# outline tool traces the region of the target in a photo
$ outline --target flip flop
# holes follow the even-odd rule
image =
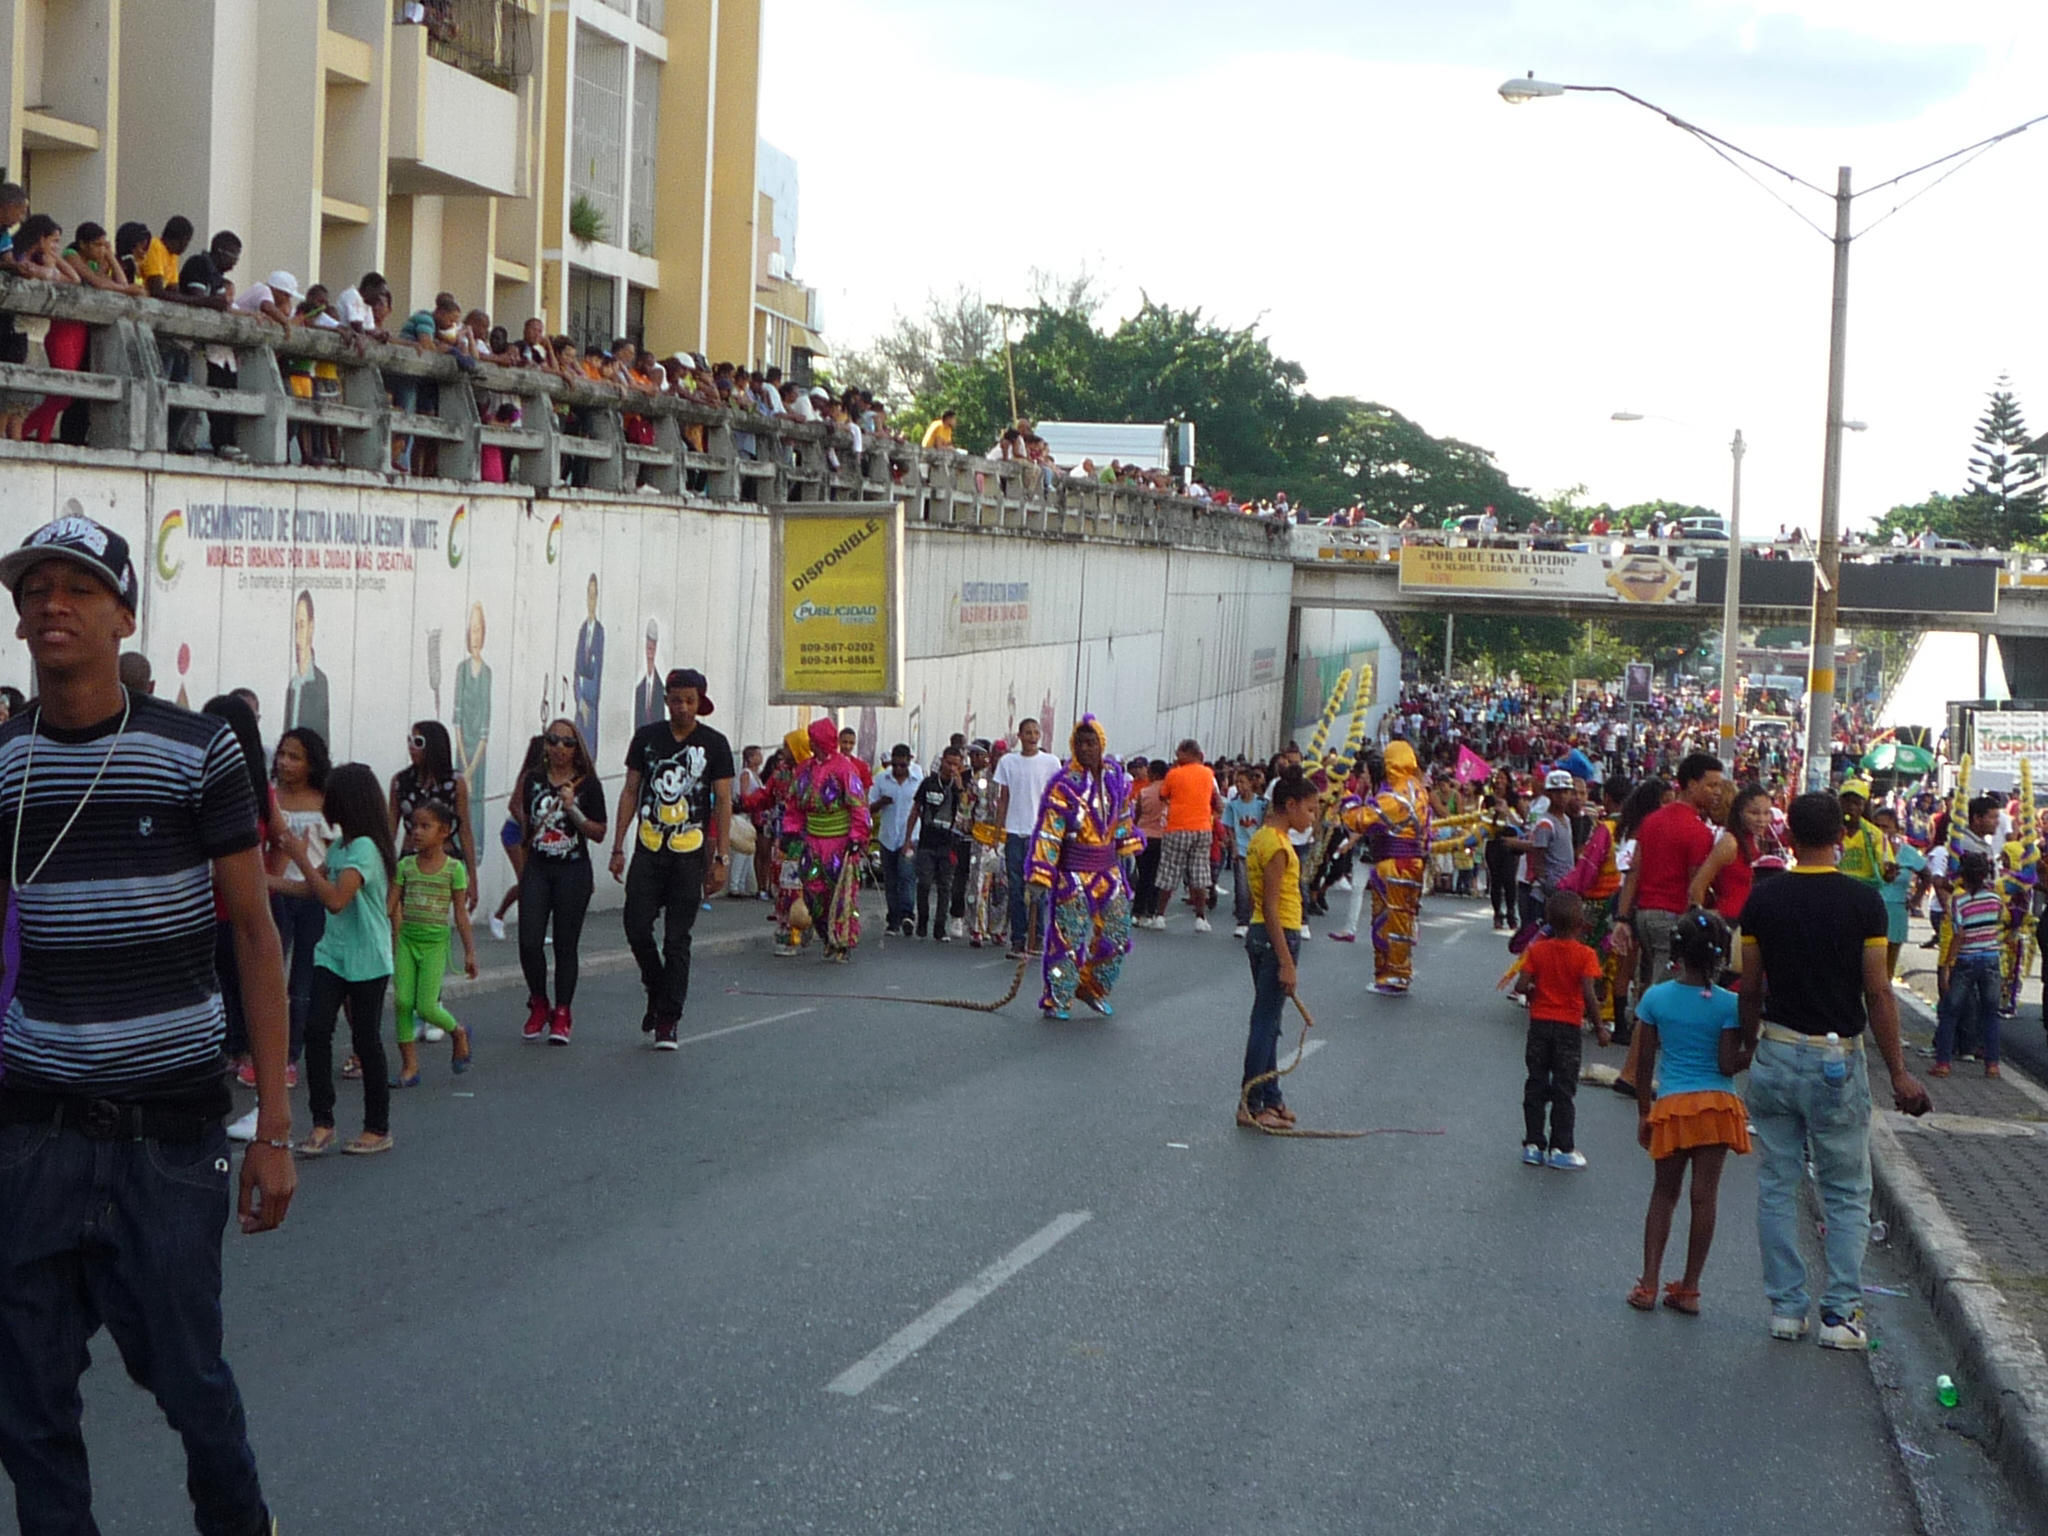
[[[335,1133],[329,1128],[324,1140],[316,1142],[313,1138],[320,1133],[317,1127],[312,1136],[295,1144],[293,1150],[296,1156],[308,1160],[323,1157],[334,1152],[336,1147]]]
[[[395,1143],[389,1132],[379,1136],[364,1133],[342,1145],[340,1150],[345,1155],[369,1156],[389,1151]]]
[[[421,1079],[420,1073],[416,1071],[408,1076],[394,1076],[388,1080],[388,1087],[395,1090],[413,1088],[419,1086]]]

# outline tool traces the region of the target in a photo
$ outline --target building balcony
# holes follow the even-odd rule
[[[434,56],[427,27],[395,26],[392,30],[390,82],[391,126],[388,151],[391,191],[408,195],[494,196],[517,197],[527,194],[525,116],[519,94]]]

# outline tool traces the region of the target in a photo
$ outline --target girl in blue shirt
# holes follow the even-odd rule
[[[1733,1074],[1744,1067],[1736,994],[1711,983],[1729,958],[1729,930],[1719,917],[1694,907],[1681,918],[1672,938],[1673,963],[1679,977],[1649,988],[1636,1009],[1643,1058],[1636,1077],[1639,1112],[1638,1140],[1654,1160],[1654,1184],[1645,1222],[1643,1270],[1626,1300],[1636,1310],[1654,1310],[1660,1269],[1678,1199],[1691,1167],[1691,1219],[1684,1276],[1664,1287],[1663,1305],[1689,1315],[1699,1315],[1699,1284],[1714,1233],[1719,1180],[1728,1151],[1749,1152],[1746,1108],[1734,1089]]]

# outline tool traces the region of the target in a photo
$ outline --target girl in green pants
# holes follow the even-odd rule
[[[392,1088],[414,1088],[420,1082],[415,1017],[446,1030],[452,1042],[454,1073],[466,1072],[470,1063],[470,1035],[441,1004],[440,993],[449,957],[451,920],[463,943],[466,975],[474,979],[478,973],[467,901],[468,874],[463,862],[450,858],[445,848],[453,829],[454,813],[438,801],[428,801],[413,809],[410,824],[415,852],[399,861],[389,900],[394,931],[393,984],[400,1066]]]

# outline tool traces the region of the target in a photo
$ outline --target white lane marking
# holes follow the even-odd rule
[[[1092,1218],[1092,1211],[1064,1213],[949,1295],[827,1384],[827,1391],[851,1397],[858,1396],[922,1348],[954,1322]]]
[[[816,1007],[803,1007],[763,1018],[685,1037],[680,1040],[679,1044],[690,1045],[816,1012]]]
[[[1473,930],[1467,927],[1458,927],[1445,934],[1440,942],[1446,945],[1452,944],[1463,938],[1468,933]]]
[[[1328,1042],[1322,1038],[1315,1038],[1306,1042],[1301,1048],[1301,1058],[1305,1059],[1321,1049]]]

